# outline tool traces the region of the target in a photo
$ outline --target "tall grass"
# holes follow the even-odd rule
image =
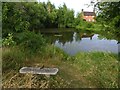
[[[72,88],[87,88],[91,87],[96,88],[117,88],[118,86],[118,56],[114,54],[108,53],[97,52],[93,52],[83,53],[84,52],[79,53],[74,56],[70,56],[66,54],[61,50],[51,45],[47,45],[42,54],[37,53],[35,56],[34,54],[32,58],[28,56],[23,52],[16,47],[12,48],[3,48],[3,87],[16,87],[21,88],[19,87],[26,88]],[[19,73],[19,69],[24,66],[40,67],[43,65],[46,67],[55,67],[59,68],[59,72],[54,76],[50,76],[52,77],[48,78],[43,75],[22,74]]]
[[[93,52],[91,53],[80,53],[75,56],[77,58],[75,62],[74,63],[75,66],[79,68],[79,69],[82,73],[81,74],[88,79],[88,82],[93,83],[98,87],[107,88],[117,88],[118,86],[118,71],[119,73],[118,64],[118,56],[114,54],[107,53],[97,52]]]
[[[14,70],[18,70],[22,65],[25,60],[26,57],[24,53],[20,50],[18,49],[20,48],[14,47],[10,47],[8,48],[3,48],[2,57],[2,64],[3,62],[2,66],[3,72],[9,70],[13,69]]]
[[[110,53],[96,52],[83,52],[79,53],[74,56],[71,56],[67,54],[62,50],[58,48],[53,45],[43,42],[41,42],[45,40],[41,36],[31,33],[26,33],[26,32],[19,35],[23,35],[19,38],[22,41],[19,43],[17,42],[18,45],[16,45],[13,47],[3,47],[2,54],[2,65],[3,77],[2,81],[3,81],[2,87],[17,88],[71,88],[91,88],[89,87],[96,88],[118,88],[118,71],[119,73],[118,67],[119,69],[118,60],[118,55]],[[39,67],[43,66],[44,64],[44,67],[51,67],[49,68],[55,67],[59,69],[59,71],[56,76],[52,76],[49,78],[45,77],[45,75],[22,74],[19,73],[19,69],[22,67],[26,66]],[[34,48],[31,47],[33,46]]]

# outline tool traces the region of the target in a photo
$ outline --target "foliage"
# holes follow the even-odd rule
[[[91,22],[83,21],[84,20],[80,21],[80,22],[75,28],[79,30],[88,30],[93,31],[95,26],[95,23]]]
[[[46,44],[45,40],[42,36],[41,34],[35,34],[34,32],[26,31],[18,34],[16,34],[15,39],[18,45],[19,43],[22,48],[23,46],[23,50],[33,52],[33,53],[37,52],[41,52],[43,49],[43,48]]]
[[[4,47],[3,50],[3,57],[2,55],[3,63],[3,86],[6,87],[14,88],[18,87],[20,88],[27,87],[32,88],[30,87],[37,88],[44,88],[48,87],[51,88],[56,87],[60,88],[64,87],[64,88],[68,87],[77,88],[86,88],[90,87],[97,88],[95,87],[102,88],[118,88],[118,82],[117,84],[118,78],[118,63],[117,59],[118,59],[117,55],[116,55],[109,53],[102,53],[98,52],[90,53],[78,53],[78,54],[74,56],[70,56],[58,48],[55,47],[50,45],[46,45],[46,40],[41,36],[43,35],[36,33],[30,31],[36,31],[38,32],[40,28],[65,27],[74,27],[80,29],[86,30],[91,30],[96,27],[102,27],[102,25],[90,23],[91,22],[86,22],[81,19],[81,14],[78,14],[76,18],[74,18],[74,11],[67,8],[68,7],[64,4],[65,5],[59,7],[59,9],[56,9],[55,6],[48,1],[47,3],[32,3],[34,2],[28,3],[8,3],[10,2],[3,3],[3,11],[2,9],[3,17],[3,37],[6,37],[3,42],[4,45],[14,45],[16,41],[17,47]],[[111,3],[113,4],[105,3],[102,7],[101,11],[97,19],[101,20],[106,22],[103,22],[103,26],[111,31],[117,34],[119,27],[120,18],[119,14],[114,11],[116,13],[111,15],[109,15],[113,12],[109,8],[112,7],[112,10],[118,10],[118,8],[119,4]],[[27,66],[31,66],[40,67],[43,65],[46,67],[58,67],[60,71],[57,75],[49,78],[50,79],[43,77],[45,76],[37,75],[27,75],[29,74],[22,75],[18,72],[20,68],[20,67]],[[30,55],[31,56],[34,55],[31,59]],[[111,22],[107,22],[109,21],[109,18]],[[13,33],[14,34],[9,34],[9,33]],[[25,80],[25,83],[21,83],[24,82]],[[74,75],[73,73],[74,70]],[[82,82],[77,82],[80,81]]]
[[[94,24],[96,23],[84,21],[82,17],[82,11],[81,13],[77,13],[77,15],[75,19],[74,24],[75,28],[79,30],[90,30],[94,29]]]
[[[5,46],[12,46],[16,44],[16,43],[13,39],[13,34],[11,33],[9,33],[7,37],[3,39],[2,45]]]
[[[7,3],[3,3],[2,11],[3,15],[3,21],[2,19],[3,29],[3,36],[4,38],[7,34],[13,32],[11,33],[17,32],[21,32],[28,29],[29,25],[29,23],[26,17],[27,17],[25,10],[23,9],[24,7],[24,3],[14,3],[8,2],[10,3],[5,2]]]
[[[77,16],[75,17],[74,24],[75,26],[80,24],[82,20],[82,13],[77,13]]]
[[[67,8],[67,7],[64,2],[63,6],[60,6],[57,13],[58,13],[58,27],[74,27],[72,25],[74,21],[74,11]]]
[[[97,21],[101,23],[104,28],[103,30],[107,31],[108,32],[114,33],[115,35],[119,37],[120,35],[119,31],[120,29],[120,23],[119,25],[120,21],[120,1],[118,2],[101,2],[96,5],[97,9],[98,7],[98,11],[99,13],[98,14]]]
[[[3,22],[3,37],[6,37],[8,33],[17,33],[22,32],[27,30],[39,32],[40,28],[49,28],[66,27],[72,27],[72,23],[74,22],[74,11],[67,8],[67,7],[64,3],[64,5],[59,7],[59,9],[56,9],[53,3],[52,5],[50,1],[46,2],[48,3],[40,2],[41,3],[33,2],[13,2],[15,3],[7,2],[3,3],[2,10]]]

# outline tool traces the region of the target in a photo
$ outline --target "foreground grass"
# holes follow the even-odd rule
[[[19,48],[3,48],[3,58],[2,56],[3,62],[3,77],[2,82],[3,80],[2,87],[5,88],[91,88],[117,88],[118,86],[118,59],[117,55],[109,53],[96,52],[80,53],[74,56],[69,56],[59,49],[54,47],[50,45],[46,47],[46,49],[42,52],[44,53],[38,53],[33,56],[29,56],[25,53],[19,50]],[[24,66],[25,66],[39,67],[43,65],[46,67],[56,67],[60,70],[59,71],[56,76],[50,76],[50,78],[45,77],[47,76],[42,75],[22,74],[19,73],[19,69]]]

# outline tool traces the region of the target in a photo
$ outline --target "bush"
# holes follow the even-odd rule
[[[86,27],[88,28],[92,28],[93,26],[94,25],[90,22],[86,22]]]
[[[12,46],[16,44],[16,43],[13,39],[13,34],[11,33],[9,33],[7,37],[4,39],[3,40],[3,46]]]
[[[24,51],[29,51],[34,53],[40,51],[42,51],[44,46],[46,45],[46,41],[45,40],[42,36],[41,34],[35,34],[34,32],[26,31],[21,33],[20,33],[15,36],[15,40],[17,43],[18,44],[21,46]]]

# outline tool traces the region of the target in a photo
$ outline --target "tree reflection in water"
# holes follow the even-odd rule
[[[102,34],[94,34],[94,33],[90,31],[84,32],[85,31],[77,32],[75,30],[73,31],[67,32],[69,31],[59,32],[58,31],[55,33],[56,32],[52,33],[54,32],[50,33],[51,32],[47,33],[44,33],[45,36],[49,39],[51,44],[53,44],[58,47],[62,49],[68,53],[73,54],[74,54],[81,51],[87,51],[85,52],[92,51],[109,51],[114,53],[118,53],[118,48],[117,43],[120,43],[114,39],[114,36],[113,39],[108,36],[105,36],[107,37],[100,35]]]

